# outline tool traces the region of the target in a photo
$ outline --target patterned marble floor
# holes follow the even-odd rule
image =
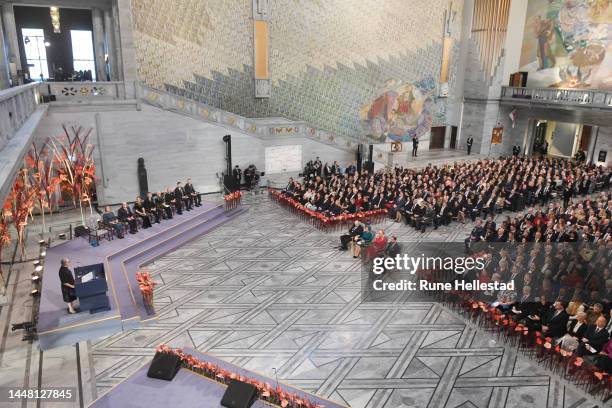
[[[96,385],[99,396],[149,359],[155,345],[165,342],[177,347],[190,346],[274,378],[276,371],[280,380],[352,407],[388,408],[411,407],[507,407],[585,407],[593,405],[584,395],[549,375],[546,371],[503,346],[435,303],[401,299],[394,303],[361,303],[359,264],[349,254],[337,251],[337,235],[323,233],[302,222],[261,195],[251,202],[250,212],[148,266],[160,284],[156,292],[156,306],[161,313],[160,319],[147,327],[112,336],[95,343],[90,348],[96,375]],[[458,240],[465,236],[470,226],[455,225],[422,234],[397,224],[384,222],[388,231],[399,235],[402,240]]]

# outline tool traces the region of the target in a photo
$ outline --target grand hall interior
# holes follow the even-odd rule
[[[315,408],[612,408],[612,2],[605,0],[0,0],[0,408],[262,407]]]

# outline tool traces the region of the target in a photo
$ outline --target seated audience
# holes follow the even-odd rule
[[[555,338],[562,337],[566,333],[569,317],[566,313],[564,303],[557,301],[553,304],[553,308],[548,312],[547,318],[542,327],[544,334],[549,337]]]
[[[342,235],[340,238],[341,243],[340,250],[345,251],[349,249],[348,246],[353,243],[356,237],[360,236],[364,229],[362,224],[359,220],[355,220],[354,223],[349,230],[347,234]]]
[[[168,187],[164,196],[164,200],[166,207],[171,209],[172,207],[176,207],[176,212],[178,215],[182,215],[182,196],[176,197],[176,188],[173,192],[170,187]]]
[[[138,230],[137,226],[137,222],[132,211],[125,201],[123,202],[121,208],[119,208],[117,215],[118,219],[122,222],[128,224],[130,234],[135,234]]]
[[[191,203],[191,205],[195,205],[196,207],[200,207],[201,205],[201,197],[199,193],[197,193],[192,183],[192,179],[188,178],[184,188],[185,192],[189,198]]]
[[[167,202],[166,197],[166,193],[159,191],[154,198],[157,211],[161,214],[164,219],[173,219],[172,209],[171,205]]]
[[[162,216],[162,212],[158,208],[154,198],[151,192],[148,192],[143,204],[144,209],[147,214],[154,217],[155,223],[159,223]]]
[[[587,330],[586,313],[580,311],[576,316],[569,324],[566,334],[557,340],[557,344],[559,344],[564,350],[569,351],[573,351],[577,348],[580,341]]]
[[[606,319],[604,316],[600,316],[594,325],[589,325],[576,350],[576,356],[595,355],[601,351],[611,335],[606,330]]]
[[[112,211],[110,206],[105,206],[104,211],[102,218],[103,223],[113,228],[115,233],[119,239],[123,239],[123,227],[119,221],[116,215]]]
[[[360,235],[355,237],[354,240],[353,258],[357,258],[360,256],[362,248],[367,246],[371,243],[374,238],[374,234],[373,234],[369,225],[366,225],[364,229]]]
[[[145,209],[141,198],[136,196],[136,200],[133,207],[133,211],[135,215],[139,217],[142,221],[143,225],[143,229],[146,229],[151,227],[152,226],[150,218]]]

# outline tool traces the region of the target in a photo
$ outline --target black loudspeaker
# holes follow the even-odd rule
[[[257,389],[254,385],[233,379],[230,383],[221,401],[221,405],[228,408],[250,408],[255,401],[257,394]]]
[[[369,146],[368,161],[371,163],[373,163],[373,146],[371,143]]]
[[[80,226],[75,227],[74,233],[76,237],[87,236],[88,234],[88,229],[84,226],[80,225]]]
[[[175,377],[180,367],[180,358],[173,354],[157,352],[154,357],[147,373],[147,376],[151,378],[160,379],[170,381]]]
[[[224,175],[223,178],[223,183],[225,187],[225,192],[223,193],[227,194],[236,190],[235,181],[235,180],[231,174],[231,173],[228,175]]]
[[[372,161],[367,161],[363,163],[363,169],[368,171],[368,172],[370,175],[374,173],[374,162]]]
[[[357,147],[356,158],[356,162],[357,172],[360,173],[361,173],[362,164],[363,152],[363,145],[361,144],[360,143]]]

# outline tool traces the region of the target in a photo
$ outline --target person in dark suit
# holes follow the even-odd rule
[[[169,187],[168,187],[164,197],[166,206],[167,205],[176,207],[176,214],[181,215],[182,213],[182,198],[177,199],[176,196],[176,190],[172,191],[173,190]]]
[[[384,255],[388,257],[393,258],[401,252],[401,245],[397,242],[397,238],[396,236],[392,236],[390,241],[386,244],[384,251]]]
[[[594,355],[603,349],[603,347],[608,340],[610,335],[606,329],[606,319],[604,316],[600,316],[594,325],[589,325],[576,351],[576,356],[590,355]]]
[[[240,189],[242,176],[242,171],[239,166],[240,165],[235,165],[234,169],[232,170],[232,174],[234,181],[234,188],[238,190]],[[246,180],[246,176],[245,174],[245,178]]]
[[[132,211],[129,207],[126,202],[123,202],[121,208],[119,208],[117,215],[120,221],[129,225],[129,231],[131,235],[137,233],[137,222]]]
[[[201,205],[201,198],[200,194],[197,193],[192,183],[191,178],[188,178],[184,188],[186,193],[190,198],[192,202],[196,207],[200,207]]]
[[[112,227],[115,233],[119,239],[123,239],[123,228],[116,216],[112,211],[110,206],[106,206],[103,213],[102,218],[103,223],[108,226]]]
[[[69,269],[70,261],[68,258],[63,258],[61,261],[61,266],[59,272],[59,276],[61,284],[61,290],[64,302],[66,302],[68,306],[68,313],[71,314],[77,313],[77,310],[73,307],[73,303],[76,299],[75,292],[74,293],[75,286],[75,282],[73,274],[71,270]]]
[[[413,145],[412,153],[412,157],[417,157],[418,147],[419,141],[417,136],[414,136],[412,141]]]
[[[471,154],[471,150],[473,143],[473,139],[470,135],[467,139],[466,143],[467,147],[467,154],[469,155]]]
[[[186,211],[190,211],[191,207],[189,198],[185,192],[184,187],[183,189],[182,184],[179,180],[176,185],[174,192],[176,202],[178,203],[180,202],[182,207],[184,205]]]
[[[136,216],[140,217],[143,223],[143,229],[146,229],[151,227],[152,226],[150,218],[145,209],[141,198],[136,196],[136,200],[133,207],[133,212],[134,212]]]
[[[348,247],[349,243],[353,242],[356,237],[360,236],[363,231],[363,226],[359,220],[355,220],[353,226],[349,229],[348,234],[340,236],[341,244],[340,250],[344,251],[349,249]]]
[[[548,312],[547,318],[542,327],[544,332],[545,336],[556,338],[562,337],[566,333],[567,329],[567,324],[569,317],[562,302],[558,301],[553,304],[553,309]]]
[[[486,232],[482,225],[482,220],[478,219],[476,222],[474,227],[471,232],[469,237],[465,239],[465,246],[466,250],[469,250],[470,244],[473,242],[478,242],[483,241],[486,235]]]
[[[156,196],[154,198],[156,207],[158,211],[165,219],[171,219],[173,218],[172,209],[170,204],[166,203],[165,194],[165,193],[161,192],[157,192]]]
[[[155,219],[155,223],[160,223],[161,215],[161,211],[158,209],[152,194],[151,192],[148,192],[143,204],[146,213],[153,216]]]

